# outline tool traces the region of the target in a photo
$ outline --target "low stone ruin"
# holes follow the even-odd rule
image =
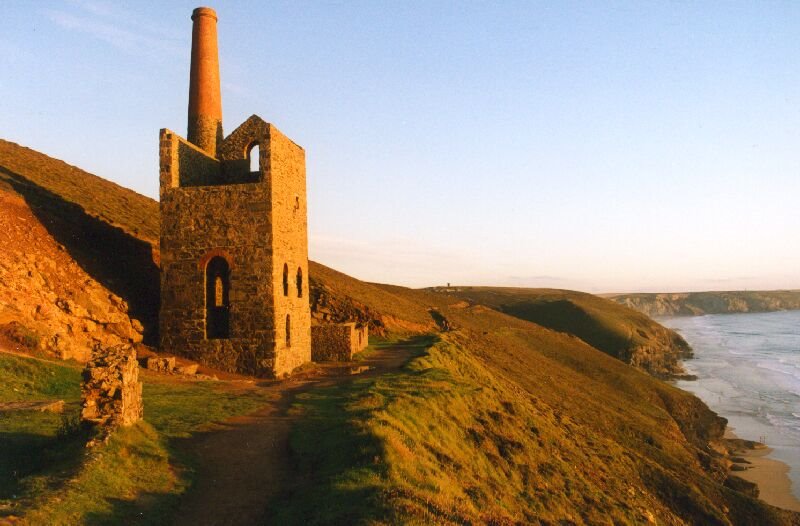
[[[198,374],[199,364],[183,359],[180,360],[173,356],[163,356],[150,352],[138,352],[140,366],[148,370],[165,374],[175,374],[185,376],[199,380],[204,380],[215,379],[217,378],[202,374]]]
[[[356,325],[356,323],[329,324],[312,326],[312,360],[316,362],[329,361],[351,361],[353,356],[368,346],[368,325]]]
[[[172,372],[176,366],[176,361],[175,357],[160,357],[156,356],[146,358],[146,369],[159,372],[168,373]]]
[[[107,427],[128,426],[143,418],[142,384],[139,380],[139,366],[134,348],[129,345],[120,345],[106,348],[98,345],[93,349],[91,358],[83,372],[81,419],[95,425]]]

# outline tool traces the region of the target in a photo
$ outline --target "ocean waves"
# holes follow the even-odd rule
[[[678,330],[694,349],[694,359],[687,362],[687,367],[698,377],[695,382],[679,381],[678,386],[699,396],[713,410],[729,420],[729,424],[740,437],[755,440],[763,440],[775,450],[773,455],[790,466],[794,492],[800,498],[800,310],[783,312],[711,315],[696,317],[678,317],[661,320],[664,325]]]

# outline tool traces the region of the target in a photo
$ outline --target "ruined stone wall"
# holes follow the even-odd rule
[[[308,257],[305,162],[304,150],[282,135],[275,127],[270,126],[269,134],[270,138],[268,152],[269,172],[272,184],[273,244],[273,257],[272,261],[274,286],[282,288],[284,264],[288,269],[288,294],[275,294],[275,327],[284,329],[284,338],[279,337],[276,343],[279,349],[276,367],[279,373],[289,372],[296,367],[311,360],[311,326],[308,279]],[[287,315],[290,317],[291,345],[287,342],[285,331]]]
[[[368,325],[364,324],[365,325],[356,325],[355,330],[354,338],[356,347],[358,352],[364,350],[369,344],[368,340],[369,338],[369,334]]]
[[[252,144],[259,144],[260,170],[255,175],[258,182],[231,184],[230,179],[254,178],[253,173],[219,170],[212,186],[181,186],[184,170],[195,169],[195,165],[182,166],[174,143],[180,140],[171,132],[162,130],[161,153],[161,303],[160,332],[162,349],[225,370],[259,375],[280,376],[311,360],[310,317],[308,286],[307,236],[304,151],[255,115],[224,140],[220,148],[221,166],[243,167]],[[205,265],[214,255],[223,257],[230,267],[230,339],[206,339]],[[283,285],[283,264],[290,268],[286,296]],[[286,315],[290,316],[290,339],[286,338]],[[302,275],[301,292],[297,288],[297,269]]]
[[[351,361],[353,356],[368,346],[368,326],[354,323],[316,325],[311,328],[312,341],[312,359],[317,362],[324,361]]]
[[[218,160],[209,156],[203,151],[187,141],[179,137],[175,137],[173,144],[174,152],[172,153],[176,158],[177,164],[181,169],[177,170],[179,180],[177,186],[200,186],[215,184],[215,179],[220,170],[220,164]]]
[[[174,189],[163,196],[161,201],[162,219],[161,255],[162,259],[162,299],[159,329],[163,351],[182,354],[186,357],[224,370],[260,374],[273,368],[272,343],[274,338],[272,316],[272,284],[269,250],[269,222],[264,203],[266,197],[262,189],[244,186],[191,187]],[[216,255],[222,256],[230,265],[230,339],[206,339],[205,264]]]
[[[343,324],[336,324],[316,325],[311,328],[312,338],[312,358],[314,362],[329,361],[350,361],[355,353],[359,351],[355,328],[355,323],[345,323]]]
[[[83,372],[81,419],[97,425],[110,426],[128,426],[141,419],[143,415],[142,384],[138,379],[139,367],[134,349],[129,345],[121,345],[107,348],[99,345],[94,348],[91,358]]]

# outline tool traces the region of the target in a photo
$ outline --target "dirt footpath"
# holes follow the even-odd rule
[[[374,351],[364,360],[357,363],[356,367],[370,366],[369,370],[354,376],[350,367],[325,367],[321,375],[268,384],[260,388],[275,391],[274,401],[250,415],[230,419],[213,431],[197,434],[182,445],[186,451],[198,460],[196,483],[183,498],[175,515],[174,525],[245,525],[262,523],[265,510],[270,500],[290,482],[293,470],[289,458],[289,433],[296,416],[286,415],[296,394],[316,387],[325,386],[365,377],[380,375],[399,368],[422,349],[417,345],[401,343]]]

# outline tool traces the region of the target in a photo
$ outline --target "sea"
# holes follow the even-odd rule
[[[694,358],[683,361],[688,373],[698,376],[697,380],[676,382],[677,386],[695,394],[717,413],[728,419],[730,427],[739,438],[763,442],[774,450],[770,457],[789,465],[793,494],[800,499],[800,311],[783,311],[779,312],[706,315],[693,317],[658,317],[660,323],[678,331],[694,349]]]

